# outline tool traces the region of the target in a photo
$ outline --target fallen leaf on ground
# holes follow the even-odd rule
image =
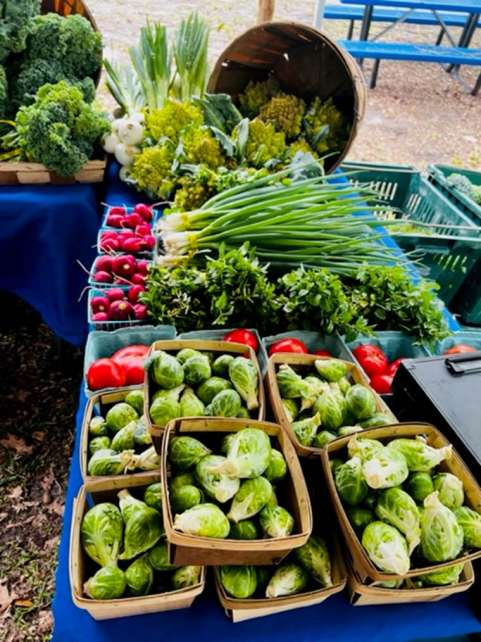
[[[15,486],[7,495],[8,499],[15,500],[20,498],[23,492],[23,488],[20,486]]]
[[[20,455],[30,455],[33,451],[33,446],[28,446],[23,438],[14,435],[9,433],[0,440],[0,445],[4,447],[9,450],[13,450],[15,452]]]
[[[18,607],[30,608],[33,606],[33,602],[31,600],[27,599],[17,599],[15,600],[14,601],[14,605]]]

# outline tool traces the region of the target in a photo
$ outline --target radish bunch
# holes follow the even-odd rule
[[[90,302],[91,320],[94,322],[119,321],[136,320],[143,320],[147,318],[147,306],[139,302],[140,294],[146,289],[141,285],[133,285],[127,291],[119,288],[112,288],[104,292],[98,293],[91,297]]]
[[[155,238],[152,232],[153,213],[152,208],[144,204],[138,204],[131,211],[122,206],[116,206],[110,208],[104,222],[105,226],[117,229],[101,231],[99,245],[99,251],[109,254],[117,252],[126,252],[132,254],[153,250],[155,246]]]
[[[145,284],[150,263],[148,260],[137,259],[131,254],[121,254],[113,256],[99,256],[95,261],[92,270],[91,280],[97,284],[111,284],[134,285],[144,286]]]

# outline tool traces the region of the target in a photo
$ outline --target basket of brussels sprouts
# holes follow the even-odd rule
[[[262,566],[221,566],[215,568],[216,588],[219,600],[227,615],[235,622],[239,622],[321,603],[331,596],[343,590],[346,584],[346,570],[337,542],[328,546],[324,538],[313,534],[303,546],[295,550],[289,558],[276,567]]]
[[[153,445],[152,439],[143,416],[144,404],[144,387],[120,389],[116,391],[97,394],[91,397],[86,407],[82,424],[80,452],[80,463],[82,478],[87,486],[93,481],[103,477],[121,476],[127,473],[140,477],[147,471],[160,471],[160,458]]]
[[[205,583],[205,569],[200,566],[173,567],[167,559],[167,544],[160,511],[161,499],[161,488],[158,474],[146,473],[139,477],[132,477],[100,480],[91,484],[88,491],[84,485],[75,500],[71,529],[69,561],[70,582],[73,602],[80,608],[87,610],[93,618],[100,620],[173,610],[190,607],[196,597],[202,593]]]
[[[339,438],[362,431],[371,427],[395,423],[396,419],[381,397],[370,388],[366,377],[356,365],[344,360],[316,355],[293,353],[275,353],[269,359],[266,385],[274,417],[288,433],[299,455],[303,457],[318,457],[324,447],[329,443]]]
[[[166,340],[153,343],[148,358],[145,377],[146,395],[144,411],[155,446],[160,453],[162,437],[169,421],[182,417],[203,416],[251,418],[262,420],[264,416],[264,392],[259,366],[254,350],[247,345],[222,341],[200,340]]]
[[[474,572],[472,562],[456,564],[436,572],[396,581],[386,582],[363,582],[358,575],[348,563],[348,591],[351,604],[358,606],[427,602],[436,602],[458,593],[468,590],[474,583]]]
[[[443,435],[430,424],[407,423],[373,429],[357,435],[345,437],[329,444],[321,455],[329,492],[338,517],[352,565],[361,581],[392,582],[440,572],[455,564],[463,564],[481,556],[481,488],[462,460]]]
[[[305,480],[296,453],[285,432],[277,424],[246,419],[188,418],[170,422],[163,441],[161,459],[161,477],[163,488],[163,513],[165,530],[170,546],[170,561],[176,564],[237,565],[266,565],[279,563],[294,549],[302,546],[307,542],[312,530],[311,506]]]

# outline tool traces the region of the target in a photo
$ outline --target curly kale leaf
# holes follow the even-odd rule
[[[40,13],[41,0],[2,0],[0,3],[0,61],[4,60],[10,53],[21,53],[26,47],[26,42],[30,27],[31,19]]]
[[[6,72],[4,67],[0,64],[0,118],[4,118],[8,110],[8,81]]]

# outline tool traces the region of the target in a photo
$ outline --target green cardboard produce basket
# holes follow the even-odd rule
[[[342,165],[343,171],[352,173],[350,178],[353,184],[366,186],[376,191],[387,207],[376,214],[380,220],[409,220],[414,225],[418,223],[429,224],[429,234],[420,234],[416,230],[403,232],[399,229],[390,229],[394,239],[404,252],[415,252],[421,256],[421,262],[424,267],[423,275],[439,283],[440,287],[439,297],[449,305],[481,256],[481,228],[476,225],[447,198],[423,177],[419,171],[409,166],[383,165],[349,162]]]

